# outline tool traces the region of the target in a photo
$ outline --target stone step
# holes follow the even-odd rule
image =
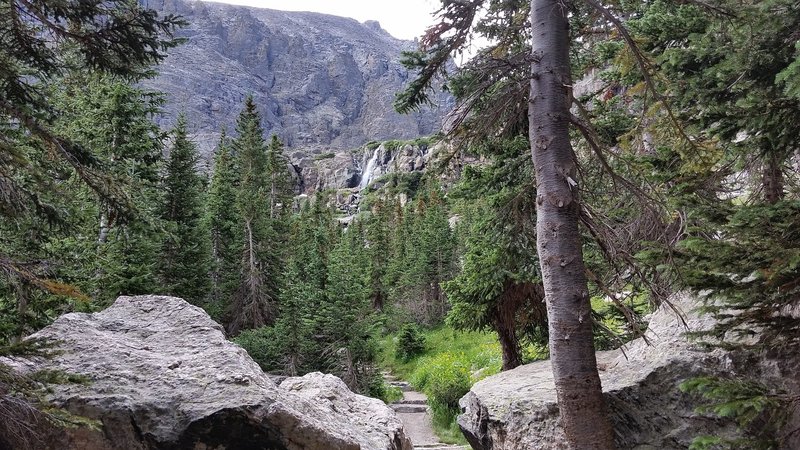
[[[393,386],[398,387],[403,391],[405,392],[410,391],[414,390],[413,389],[409,383],[404,381],[392,381],[388,383]]]
[[[399,400],[392,403],[393,404],[415,405],[427,405],[427,401],[423,399],[414,399],[410,400],[406,399],[402,399],[404,400]]]
[[[390,406],[395,412],[400,413],[423,413],[427,412],[427,405],[413,404],[399,404],[395,403],[390,405]]]
[[[470,447],[450,444],[438,443],[433,444],[414,445],[413,450],[470,450]]]
[[[454,446],[444,445],[446,446],[436,447],[424,447],[414,446],[413,449],[416,450],[471,450],[470,447],[462,446]]]

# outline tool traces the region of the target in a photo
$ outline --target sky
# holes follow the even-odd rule
[[[395,37],[410,40],[421,36],[427,27],[433,24],[434,19],[432,15],[440,4],[439,0],[215,0],[225,3],[290,11],[312,11],[353,18],[361,22],[368,20],[377,20],[385,30]]]

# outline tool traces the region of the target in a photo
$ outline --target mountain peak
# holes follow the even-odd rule
[[[317,13],[281,11],[207,2],[176,0],[154,0],[147,3],[149,7],[183,16],[190,24],[178,34],[187,39],[186,43],[170,51],[170,55],[159,68],[159,76],[144,83],[149,87],[165,92],[169,97],[165,113],[159,120],[163,126],[170,126],[179,111],[185,111],[202,150],[206,153],[214,146],[221,126],[233,129],[244,98],[252,94],[260,108],[266,133],[278,135],[288,147],[335,150],[353,149],[371,140],[408,139],[439,132],[443,116],[453,105],[450,95],[442,94],[434,98],[435,107],[409,115],[399,115],[392,107],[395,93],[401,90],[411,75],[399,62],[402,51],[414,49],[415,43],[394,38],[375,21],[360,23],[353,19]]]

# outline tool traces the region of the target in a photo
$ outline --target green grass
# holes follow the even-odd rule
[[[398,334],[394,333],[379,339],[379,365],[401,378],[410,382],[415,389],[428,395],[434,430],[442,443],[467,445],[456,423],[456,417],[458,413],[457,401],[477,381],[500,372],[502,364],[502,353],[495,333],[468,331],[457,331],[445,325],[434,328],[421,330],[425,340],[425,350],[419,355],[408,360],[398,357],[397,352]],[[633,338],[625,330],[624,318],[616,311],[613,305],[598,297],[592,299],[592,308],[603,316],[603,324],[625,339]],[[549,357],[547,347],[528,344],[522,347],[525,363]],[[637,295],[627,301],[639,315],[649,312],[647,296]],[[611,341],[601,335],[596,338],[596,343],[616,349],[617,339]]]
[[[454,405],[459,397],[464,394],[475,381],[500,371],[502,360],[500,346],[494,333],[457,331],[445,326],[422,331],[425,341],[425,351],[418,356],[406,361],[396,356],[397,338],[395,334],[387,336],[380,341],[380,364],[402,379],[409,380],[416,389],[428,395],[433,415],[433,428],[442,443],[467,445],[466,441],[456,423],[457,409]]]
[[[446,353],[456,355],[460,359],[468,362],[471,370],[475,371],[485,368],[493,373],[499,372],[502,360],[500,347],[495,334],[491,333],[464,331],[457,331],[445,326],[441,326],[430,330],[422,330],[425,338],[425,351],[419,356],[408,361],[403,361],[396,357],[396,334],[389,335],[380,340],[380,364],[401,378],[409,380],[422,359]]]
[[[315,161],[319,161],[327,159],[332,159],[335,157],[335,153],[331,152],[327,152],[325,153],[319,154],[314,156],[313,158]]]

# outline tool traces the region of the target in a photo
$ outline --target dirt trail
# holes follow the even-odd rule
[[[403,392],[403,398],[389,405],[395,410],[403,423],[407,435],[411,440],[415,449],[422,450],[468,450],[469,447],[441,443],[433,430],[427,403],[427,397],[422,393],[413,390],[409,383],[398,379],[389,373],[384,373],[384,377],[389,384],[400,388]]]

